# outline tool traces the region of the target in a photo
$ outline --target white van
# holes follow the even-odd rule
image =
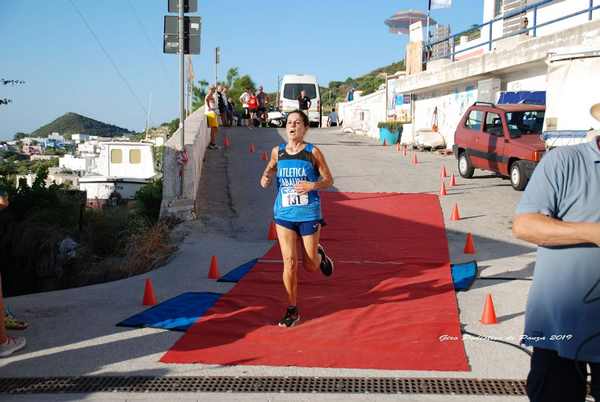
[[[299,109],[298,97],[303,89],[311,101],[311,105],[309,111],[309,120],[312,125],[321,126],[321,106],[319,85],[315,76],[311,75],[297,74],[288,74],[283,76],[279,93],[279,110],[286,113]]]

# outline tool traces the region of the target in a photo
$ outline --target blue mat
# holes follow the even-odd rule
[[[236,268],[230,271],[226,274],[217,280],[217,282],[237,282],[254,267],[258,260],[259,259],[253,259],[244,264],[243,264]]]
[[[187,292],[156,305],[123,321],[119,322],[116,326],[133,327],[146,327],[166,329],[176,331],[185,331],[191,326],[217,301],[221,294],[209,292]]]
[[[456,264],[451,264],[451,272],[454,285],[456,291],[467,290],[471,287],[477,275],[478,270],[476,261],[471,261],[466,263]]]

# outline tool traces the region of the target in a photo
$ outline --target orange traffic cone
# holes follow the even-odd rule
[[[400,144],[398,141],[396,144],[396,151],[399,152],[400,152]]]
[[[466,242],[465,241],[464,252],[466,254],[474,254],[476,253],[474,245],[473,238],[471,233],[467,233]]]
[[[217,258],[216,256],[212,256],[208,276],[209,279],[217,279],[221,276],[218,270],[217,262]]]
[[[457,184],[456,185],[456,180],[454,174],[452,174],[451,177],[449,185],[452,187],[456,186]]]
[[[381,144],[385,147],[387,144],[385,139],[383,139],[383,144]]]
[[[458,205],[456,202],[452,210],[450,219],[453,221],[457,221],[461,219],[460,216],[459,212]]]
[[[444,180],[442,179],[441,183],[440,192],[439,196],[445,196],[447,195],[447,191],[446,189]]]
[[[268,234],[268,240],[277,240],[277,236],[275,224],[273,221],[270,224]]]
[[[480,321],[483,324],[497,324],[496,313],[495,315],[495,310],[491,294],[487,294],[486,300],[484,306],[482,317]]]
[[[411,163],[415,165],[419,164],[418,163],[416,152],[413,152],[413,155]]]
[[[261,155],[261,160],[265,161],[269,160],[268,159],[266,151],[263,151]]]
[[[407,156],[407,148],[408,148],[406,144],[403,146],[403,156]]]
[[[225,136],[224,139],[224,145],[226,148],[230,147],[230,142],[229,137]]]
[[[154,292],[151,280],[150,279],[146,279],[145,285],[145,289],[143,299],[143,305],[151,306],[157,304],[157,301]]]
[[[446,165],[442,165],[441,169],[441,173],[440,174],[441,178],[444,178],[448,177],[447,172],[445,166]]]
[[[249,148],[249,152],[252,153],[256,152],[255,151],[255,146],[252,142],[252,144],[250,144]]]

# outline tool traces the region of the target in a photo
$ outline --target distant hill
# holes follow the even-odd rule
[[[41,127],[30,134],[33,137],[46,137],[55,131],[62,135],[81,133],[100,136],[110,137],[133,133],[130,130],[98,121],[75,113],[70,112],[58,118],[52,122],[46,125]]]

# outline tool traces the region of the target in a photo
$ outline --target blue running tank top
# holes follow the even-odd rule
[[[278,151],[277,174],[277,193],[274,205],[274,218],[295,222],[302,222],[322,219],[320,198],[318,191],[311,191],[306,194],[300,195],[294,189],[295,184],[301,181],[314,182],[318,181],[320,175],[316,167],[316,162],[312,152],[314,147],[313,144],[307,143],[303,150],[294,155],[288,154],[286,150],[286,144],[280,144]]]

